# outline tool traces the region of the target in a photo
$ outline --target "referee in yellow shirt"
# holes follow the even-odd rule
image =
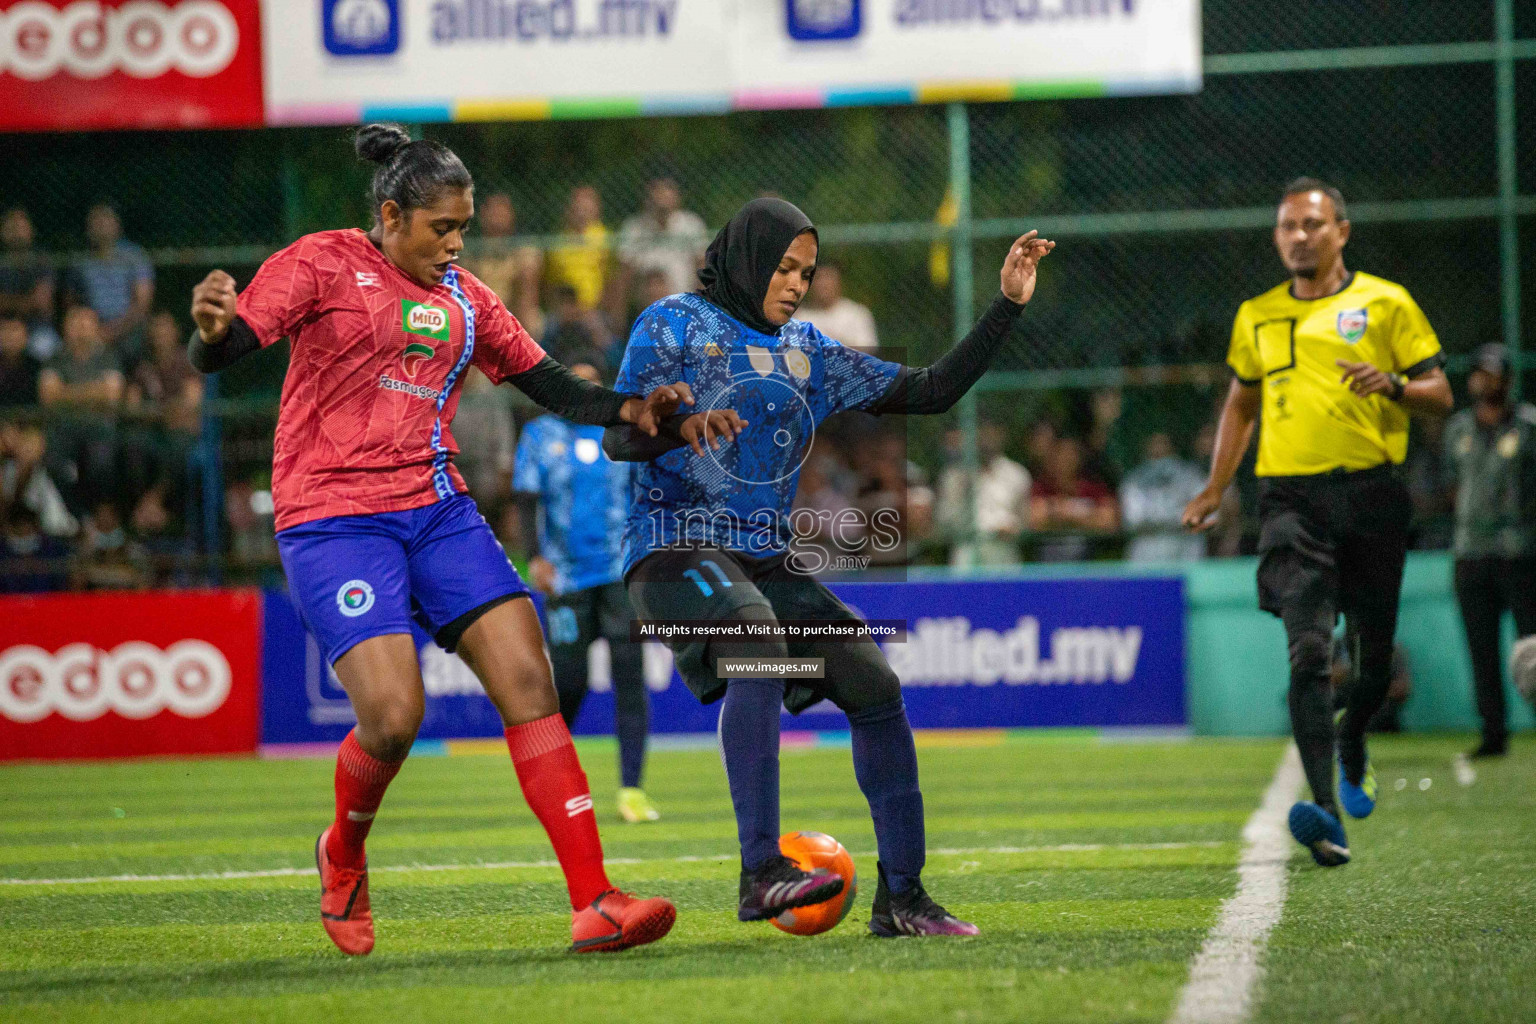
[[[1340,798],[1351,817],[1363,817],[1374,808],[1376,787],[1365,750],[1364,729],[1387,693],[1411,507],[1397,468],[1406,456],[1409,412],[1443,415],[1453,407],[1440,344],[1422,311],[1403,286],[1346,268],[1342,254],[1351,232],[1340,191],[1314,178],[1300,178],[1283,189],[1273,241],[1292,280],[1242,304],[1235,320],[1228,361],[1235,374],[1225,402],[1207,486],[1185,507],[1185,526],[1206,530],[1248,447],[1255,424],[1262,419],[1258,457],[1260,536],[1259,605],[1282,619],[1290,650],[1290,722],[1314,801],[1295,804],[1290,813],[1290,831],[1322,866],[1343,865],[1350,856],[1335,797],[1333,762],[1337,738]],[[1330,646],[1338,614],[1344,614],[1357,641],[1358,678],[1336,730],[1330,695]]]

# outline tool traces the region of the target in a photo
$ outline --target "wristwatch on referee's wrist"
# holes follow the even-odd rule
[[[1387,396],[1394,402],[1399,402],[1403,399],[1406,390],[1407,378],[1400,374],[1396,373],[1389,373],[1388,376],[1391,386],[1391,390]]]

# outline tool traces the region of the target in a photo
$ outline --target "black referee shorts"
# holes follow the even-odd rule
[[[1259,480],[1260,556],[1258,583],[1260,607],[1278,616],[1289,610],[1331,610],[1357,616],[1366,624],[1395,625],[1412,512],[1410,498],[1395,466],[1385,465],[1365,470],[1296,477],[1264,477]]]
[[[845,604],[814,578],[792,571],[782,554],[760,559],[720,548],[665,549],[646,556],[627,576],[630,600],[641,620],[717,622],[740,617],[743,609],[756,606],[754,617],[761,621],[766,615],[778,620],[861,621]],[[786,679],[785,707],[796,715],[825,698],[847,712],[874,707],[900,698],[900,683],[875,641],[866,638],[853,641],[806,640],[786,642],[787,656],[824,658],[824,679]],[[716,675],[709,641],[669,641],[681,678],[703,704],[723,698],[728,683]]]

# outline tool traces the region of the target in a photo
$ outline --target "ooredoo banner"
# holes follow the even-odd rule
[[[344,123],[385,118],[414,121],[504,120],[973,100],[1196,91],[1201,85],[1199,0],[263,0],[268,118],[273,123]]]
[[[178,754],[242,753],[255,751],[258,735],[260,593],[253,590],[0,597],[0,759],[91,758]]]
[[[1185,723],[1184,582],[1176,576],[1127,579],[1055,579],[836,584],[831,588],[864,618],[902,620],[909,626],[905,641],[881,644],[901,683],[910,721],[916,728],[1177,726]],[[286,593],[271,591],[266,594],[263,744],[290,744],[340,741],[355,721],[347,698],[305,631]],[[423,740],[501,736],[501,721],[467,665],[421,636],[417,639],[426,698]],[[714,732],[719,706],[701,706],[676,675],[670,651],[659,644],[646,644],[645,669],[653,733]],[[579,733],[612,732],[614,712],[605,640],[588,652],[592,690],[572,731]],[[846,716],[825,702],[782,722],[785,729],[846,730]]]
[[[0,0],[0,131],[137,128],[249,127],[263,124],[260,14],[257,0]]]

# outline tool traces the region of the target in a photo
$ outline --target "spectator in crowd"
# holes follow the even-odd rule
[[[171,313],[162,311],[151,318],[148,331],[149,347],[146,357],[135,368],[127,388],[126,407],[141,417],[141,427],[125,455],[125,461],[133,462],[126,475],[131,479],[140,504],[181,507],[185,496],[189,462],[200,433],[204,377],[193,369],[186,353],[184,333]],[[158,524],[160,517],[152,506],[134,510],[134,525],[138,529],[141,515]]]
[[[662,296],[695,290],[699,285],[697,277],[710,236],[703,220],[696,213],[683,209],[680,189],[674,179],[663,177],[652,180],[647,187],[643,211],[625,220],[621,228],[618,243],[618,255],[626,280],[625,293],[629,291],[629,278],[642,278],[647,272],[658,271],[666,276],[668,289]]]
[[[1499,757],[1507,753],[1509,738],[1501,650],[1503,613],[1512,612],[1517,638],[1536,634],[1536,406],[1511,400],[1511,371],[1508,351],[1501,345],[1485,345],[1477,351],[1467,385],[1474,405],[1452,416],[1445,430],[1445,448],[1457,481],[1454,545],[1454,581],[1469,650],[1478,711],[1482,721],[1482,741],[1471,757]]]
[[[237,565],[256,567],[277,564],[278,553],[274,532],[274,508],[270,490],[258,490],[249,480],[237,480],[228,485],[225,493],[224,510],[228,533],[228,552],[230,560]]]
[[[843,468],[835,455],[825,451],[826,445],[813,443],[813,449],[803,464],[793,507],[792,525],[797,543],[816,544],[827,547],[832,543],[835,530],[840,530],[851,542],[862,539],[864,532],[857,515],[848,515],[854,508],[851,497],[836,485]]]
[[[65,590],[68,585],[68,548],[63,541],[42,531],[37,513],[25,504],[0,505],[0,527],[4,528],[0,540],[0,594],[39,593]]]
[[[141,589],[147,586],[151,579],[148,554],[142,546],[130,536],[123,524],[116,504],[110,500],[101,500],[95,504],[86,522],[81,544],[71,575],[73,589],[98,590],[118,590]]]
[[[46,438],[40,426],[23,420],[0,422],[0,509],[23,507],[35,514],[39,527],[45,534],[55,537],[72,537],[78,532],[79,526],[46,468]]]
[[[89,211],[85,226],[91,254],[70,267],[69,290],[70,304],[82,304],[94,310],[100,321],[100,330],[107,344],[131,361],[137,359],[144,347],[144,329],[152,306],[154,294],[154,270],[142,248],[122,237],[122,227],[118,212],[108,203],[99,203]]]
[[[672,286],[672,281],[666,271],[659,269],[651,269],[641,274],[636,293],[636,315],[653,304],[677,292]]]
[[[565,211],[562,230],[566,238],[548,252],[546,260],[546,282],[555,287],[565,286],[571,289],[580,308],[585,311],[595,310],[603,300],[610,270],[610,233],[601,220],[601,195],[594,186],[582,185],[573,189]]]
[[[1443,443],[1447,421],[1437,418],[1418,418],[1411,423],[1414,434],[1403,469],[1404,480],[1413,506],[1413,518],[1410,530],[1411,547],[1420,550],[1442,550],[1451,546],[1454,516],[1456,480],[1453,468],[1445,455]]]
[[[804,303],[796,317],[811,323],[826,335],[848,347],[871,353],[877,351],[879,343],[874,318],[868,307],[844,295],[840,269],[836,265],[820,264],[817,269]]]
[[[28,333],[25,321],[15,314],[0,314],[0,407],[31,406],[38,404],[38,389],[41,363],[28,349]]]
[[[539,337],[544,331],[543,315],[540,305],[540,279],[543,273],[544,261],[542,252],[537,247],[516,243],[516,209],[507,193],[499,192],[488,196],[478,204],[476,212],[482,242],[471,259],[465,261],[471,271],[500,297],[505,305],[532,336]]]
[[[452,433],[459,450],[454,461],[478,506],[489,509],[510,496],[516,452],[512,413],[507,389],[497,388],[477,368],[468,367],[463,381],[460,404],[452,425]]]
[[[59,338],[53,326],[56,275],[50,259],[35,249],[34,227],[27,210],[13,207],[0,216],[0,272],[0,317],[19,317],[24,321],[28,337],[28,345],[34,357],[41,361],[51,358],[59,347]]]
[[[1205,536],[1191,534],[1181,526],[1184,507],[1205,485],[1205,473],[1195,465],[1179,457],[1169,434],[1158,432],[1145,441],[1143,461],[1122,480],[1119,490],[1123,529],[1133,535],[1125,554],[1126,560],[1138,562],[1171,562],[1201,559],[1206,555]]]
[[[1004,455],[1004,430],[997,422],[982,422],[977,433],[978,472],[974,492],[973,520],[968,530],[966,523],[967,472],[960,460],[963,440],[959,429],[950,429],[945,438],[950,461],[940,476],[934,515],[938,529],[955,540],[950,561],[956,565],[1009,565],[1020,563],[1019,540],[1026,527],[1032,483],[1028,469]]]
[[[86,305],[71,308],[64,319],[64,350],[46,365],[39,377],[39,394],[42,405],[55,410],[52,444],[56,453],[73,466],[81,504],[87,508],[113,494],[116,481],[114,432],[116,411],[123,396],[124,378],[118,358],[104,343],[97,312]]]
[[[1083,470],[1084,446],[1077,438],[1063,437],[1056,440],[1046,461],[1044,473],[1034,481],[1031,502],[1031,526],[1036,531],[1057,534],[1043,540],[1037,554],[1040,561],[1072,561],[1085,559],[1090,551],[1090,535],[1113,532],[1118,527],[1118,511],[1114,494],[1103,481],[1086,475]]]
[[[616,357],[622,355],[624,340],[609,329],[607,321],[599,311],[583,306],[576,289],[568,284],[555,284],[550,289],[551,304],[545,320],[545,333],[540,339],[541,346],[551,357],[568,366],[586,359],[603,370],[610,365],[616,365]]]
[[[911,530],[907,497],[910,465],[906,457],[906,437],[904,431],[894,433],[882,431],[865,438],[859,449],[861,482],[856,503],[862,521],[871,525],[867,533],[868,543],[858,547],[846,544],[841,551],[831,553],[869,556],[871,566],[890,566],[904,564],[908,559],[908,540]]]
[[[1134,457],[1134,448],[1128,449],[1125,433],[1124,396],[1120,388],[1104,388],[1092,393],[1090,404],[1092,423],[1086,440],[1084,465],[1086,476],[1102,481],[1113,489]]]
[[[1044,474],[1053,449],[1061,435],[1055,422],[1048,418],[1042,417],[1033,423],[1026,434],[1024,458],[1024,464],[1033,478],[1038,478]]]

